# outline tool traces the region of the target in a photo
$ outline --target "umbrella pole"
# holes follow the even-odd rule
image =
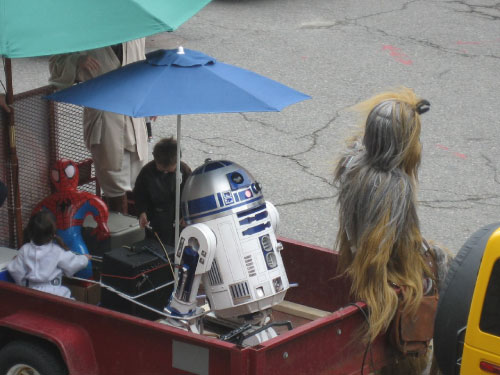
[[[181,115],[177,115],[177,149],[176,182],[176,202],[175,209],[176,213],[175,220],[175,241],[174,246],[177,247],[179,239],[179,228],[180,206],[180,196],[181,174],[180,166],[181,154]]]

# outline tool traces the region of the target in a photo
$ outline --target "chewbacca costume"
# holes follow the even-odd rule
[[[370,343],[381,333],[386,332],[400,302],[406,311],[415,312],[430,283],[435,282],[423,256],[422,236],[420,231],[416,205],[417,174],[421,159],[420,134],[421,130],[420,115],[428,110],[430,105],[426,100],[420,100],[411,89],[402,88],[397,91],[379,94],[355,107],[366,115],[364,130],[360,136],[355,137],[336,168],[335,179],[338,188],[339,228],[336,243],[339,254],[339,271],[346,274],[352,280],[351,291],[353,298],[366,302],[369,308],[368,326],[363,335],[365,342]],[[410,357],[400,361],[383,373],[414,374],[422,373],[426,366],[427,356]],[[397,293],[392,285],[405,286],[404,298],[399,302]]]

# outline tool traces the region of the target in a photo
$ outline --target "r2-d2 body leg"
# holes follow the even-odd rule
[[[216,237],[209,227],[201,223],[186,227],[181,233],[177,250],[175,257],[175,262],[178,266],[176,287],[168,304],[165,310],[171,314],[181,317],[188,317],[196,313],[197,299],[196,299],[202,275],[210,269],[214,256],[216,248]]]

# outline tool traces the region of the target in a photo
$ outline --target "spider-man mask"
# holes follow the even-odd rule
[[[76,164],[70,160],[64,159],[56,161],[56,162],[52,168],[50,178],[55,187],[57,191],[67,191],[76,190],[78,185],[79,175],[78,168]]]

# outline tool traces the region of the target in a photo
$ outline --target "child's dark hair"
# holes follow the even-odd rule
[[[30,240],[36,245],[40,246],[48,243],[53,240],[57,229],[55,219],[53,214],[49,211],[45,210],[41,210],[32,216],[29,221],[27,228]]]
[[[168,138],[164,138],[157,142],[154,147],[153,152],[154,160],[158,163],[163,166],[171,166],[177,162],[177,141],[172,137]]]
[[[66,249],[67,248],[62,241],[56,234],[57,228],[56,224],[56,220],[54,216],[50,211],[46,210],[41,210],[32,216],[29,221],[27,228],[27,239],[33,242],[35,245],[40,246],[48,243],[55,240],[57,244]]]

